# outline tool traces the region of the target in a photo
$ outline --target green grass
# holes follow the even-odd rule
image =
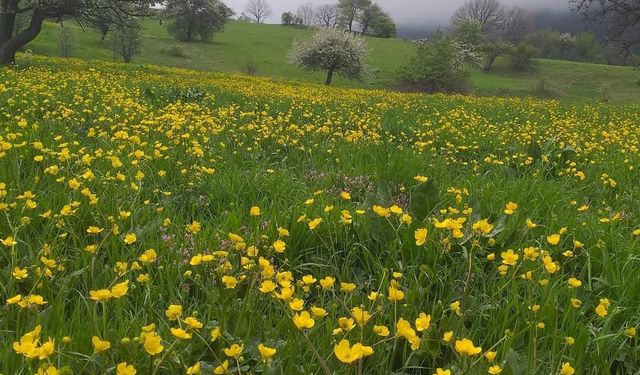
[[[0,373],[33,375],[40,366],[66,368],[65,374],[111,374],[123,361],[135,366],[139,374],[185,374],[189,366],[201,365],[205,375],[228,360],[230,374],[432,374],[442,367],[457,375],[486,374],[491,366],[500,366],[503,375],[569,374],[568,365],[579,374],[633,374],[640,366],[640,348],[636,331],[640,326],[640,190],[637,186],[640,161],[640,105],[568,104],[555,101],[402,94],[379,90],[357,90],[172,68],[32,57],[27,66],[0,69],[0,342]],[[342,339],[372,347],[371,355],[348,366],[334,352]],[[293,316],[316,306],[326,310],[308,330],[297,329]],[[144,345],[150,334],[142,329],[155,331],[162,340],[160,355]],[[272,361],[263,361],[257,349],[260,343],[278,350]],[[358,308],[371,314],[367,323],[348,325]],[[93,336],[110,342],[112,348],[99,352],[92,345]],[[465,338],[482,348],[475,355],[459,348]],[[243,356],[231,359],[223,349],[243,344]],[[37,326],[43,327],[35,351],[29,333]],[[167,312],[170,305],[182,306],[180,321]],[[336,279],[335,286],[323,288],[318,282],[328,276]],[[91,291],[104,290],[105,301],[93,301]],[[389,337],[377,335],[373,325],[388,327]],[[192,339],[175,337],[177,326],[188,331]],[[342,291],[341,282],[355,284],[353,292]],[[282,284],[273,292],[265,289],[269,282]],[[49,338],[54,351],[40,351]],[[259,216],[250,215],[253,206],[261,207]],[[492,364],[482,356],[495,351]],[[282,297],[288,289],[298,301]]]
[[[244,72],[247,64],[250,60],[257,62],[258,75],[324,83],[324,74],[320,72],[308,72],[289,64],[286,57],[293,41],[298,38],[309,38],[314,31],[306,28],[286,27],[279,25],[262,25],[233,21],[227,25],[224,32],[215,35],[212,41],[207,43],[178,43],[168,34],[166,24],[162,25],[155,21],[147,20],[144,24],[144,51],[134,59],[136,63],[162,65],[200,70],[213,70],[227,72]],[[551,97],[573,102],[609,100],[622,103],[636,102],[640,100],[639,74],[631,68],[550,60],[537,60],[536,68],[533,72],[513,73],[508,67],[506,59],[499,59],[493,72],[472,71],[472,91],[480,95],[519,96],[540,96]],[[396,39],[366,38],[371,50],[370,58],[371,76],[363,82],[348,80],[338,77],[333,81],[336,86],[375,88],[394,87],[398,69],[404,64],[412,53],[412,47],[409,42]],[[113,55],[108,47],[99,43],[97,34],[90,30],[84,32],[78,27],[68,22],[76,30],[73,56],[88,59],[113,60]],[[42,33],[28,47],[36,53],[51,56],[59,55],[57,24],[47,23]],[[161,51],[169,46],[178,46],[185,52],[185,57],[171,56]],[[536,88],[544,81],[547,92],[540,93]]]

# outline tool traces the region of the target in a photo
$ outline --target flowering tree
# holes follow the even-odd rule
[[[338,73],[348,78],[361,79],[366,75],[367,68],[365,61],[368,54],[368,50],[364,39],[343,31],[332,29],[322,29],[315,34],[311,40],[299,40],[295,42],[289,54],[289,58],[291,63],[302,67],[308,70],[327,70],[326,85],[330,85],[334,73]]]

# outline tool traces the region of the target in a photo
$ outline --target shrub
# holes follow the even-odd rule
[[[187,55],[182,47],[178,45],[170,45],[166,47],[161,49],[161,53],[165,54],[166,55],[176,57],[185,58],[188,56]]]
[[[244,66],[243,71],[246,75],[254,76],[258,74],[258,63],[253,59],[249,59]]]
[[[59,39],[60,55],[64,58],[70,57],[73,47],[74,36],[71,28],[61,25],[58,35]]]
[[[522,71],[531,70],[533,67],[533,58],[537,55],[538,51],[535,47],[527,43],[523,42],[518,44],[510,49],[509,55],[511,68],[515,71]]]
[[[446,36],[430,41],[423,40],[415,42],[416,53],[409,63],[400,69],[400,78],[405,88],[412,91],[435,92],[467,92],[469,84],[469,74],[466,64],[479,65],[481,58],[466,44]]]

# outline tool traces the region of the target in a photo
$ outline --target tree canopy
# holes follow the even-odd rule
[[[169,31],[178,41],[192,41],[199,37],[199,39],[204,41],[209,40],[214,33],[222,31],[228,20],[235,14],[231,9],[219,0],[169,0],[167,3],[167,11],[174,20],[169,26]]]

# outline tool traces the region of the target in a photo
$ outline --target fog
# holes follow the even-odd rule
[[[463,4],[466,0],[373,0],[383,7],[394,19],[399,26],[439,26],[447,24],[451,16],[459,6]],[[273,14],[267,19],[267,23],[279,23],[281,14],[286,11],[295,11],[301,4],[308,3],[319,5],[336,2],[329,0],[268,0],[273,10]],[[506,5],[517,5],[532,10],[565,10],[569,8],[568,0],[537,0],[533,1],[519,0],[501,0]],[[243,11],[247,0],[222,0],[229,6],[235,10],[237,14]]]

